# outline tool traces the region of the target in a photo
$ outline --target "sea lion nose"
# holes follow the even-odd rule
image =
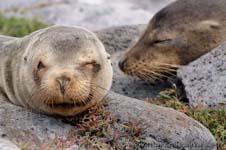
[[[56,80],[57,84],[58,83],[62,94],[64,94],[65,90],[65,86],[72,80],[68,77],[66,76],[60,76],[62,77],[57,77]]]
[[[122,59],[124,60],[120,60],[118,64],[120,69],[123,71],[124,71],[125,65],[126,60]]]

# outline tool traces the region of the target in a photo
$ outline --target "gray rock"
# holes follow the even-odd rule
[[[102,41],[108,53],[112,55],[116,53],[117,52],[123,52],[127,50],[127,48],[131,47],[138,39],[141,35],[144,30],[145,30],[146,26],[147,25],[141,24],[143,25],[132,25],[118,26],[107,28],[101,30],[95,31],[95,32],[100,40]]]
[[[111,92],[107,98],[112,99],[106,109],[112,112],[122,121],[127,121],[129,117],[133,121],[140,121],[145,128],[144,136],[146,141],[146,145],[144,149],[173,150],[171,149],[179,150],[184,148],[200,150],[202,149],[209,150],[216,150],[216,141],[208,130],[201,124],[182,113],[180,113],[172,109],[153,105],[134,99]],[[48,141],[57,137],[65,137],[65,139],[73,126],[62,122],[61,119],[36,113],[6,102],[0,102],[0,135],[8,139],[14,143],[33,143],[33,146],[39,147],[41,143]],[[75,145],[68,150],[76,149],[79,147]],[[0,145],[3,144],[0,140]],[[9,147],[12,144],[8,144]]]
[[[129,118],[133,120],[140,121],[146,129],[145,131],[145,135],[147,143],[149,143],[145,148],[150,150],[170,150],[174,149],[177,150],[181,149],[198,150],[211,150],[216,149],[216,142],[214,138],[210,132],[202,125],[198,122],[190,118],[184,114],[176,111],[172,109],[150,104],[146,102],[141,102],[138,100],[127,97],[114,93],[110,93],[108,98],[112,99],[108,108],[112,112],[119,117],[122,121],[127,121]]]
[[[10,141],[6,139],[0,138],[0,146],[1,150],[20,150],[15,144]]]
[[[103,43],[108,53],[111,54],[111,58],[114,71],[113,78],[112,90],[118,93],[129,96],[130,97],[141,99],[149,98],[153,98],[157,96],[158,95],[160,91],[162,91],[171,86],[168,82],[164,83],[151,84],[137,79],[135,79],[126,75],[122,72],[121,71],[118,66],[118,62],[122,56],[128,48],[135,44],[135,43],[141,35],[144,30],[146,26],[147,25],[132,25],[128,26],[121,26],[113,27],[105,29],[98,31],[96,31],[96,33],[99,38]]]
[[[72,127],[68,124],[63,123],[60,119],[56,119],[39,113],[34,112],[18,106],[16,106],[8,102],[0,101],[0,137],[3,137],[9,139],[14,143],[27,144],[33,144],[38,147],[44,142],[53,140],[57,137],[60,137],[65,138]]]
[[[178,75],[182,80],[183,84],[185,85],[185,89],[190,105],[195,106],[199,105],[199,104],[203,105],[214,106],[225,106],[226,104],[226,49],[226,43],[223,44],[207,54],[203,56],[186,66],[179,70],[178,71]]]

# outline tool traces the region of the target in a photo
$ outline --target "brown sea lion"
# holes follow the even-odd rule
[[[160,79],[173,75],[178,68],[189,63],[204,54],[208,52],[226,40],[226,0],[179,0],[172,3],[161,10],[151,19],[144,33],[135,45],[131,48],[128,51],[123,57],[119,63],[119,66],[123,72],[129,75],[143,79]]]

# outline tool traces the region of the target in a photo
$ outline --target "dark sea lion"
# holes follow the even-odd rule
[[[226,40],[226,0],[179,0],[167,6],[158,12],[150,21],[144,33],[135,45],[131,48],[128,51],[124,56],[119,63],[119,66],[124,73],[136,77],[147,80],[167,78],[175,73],[176,70],[180,67],[187,64],[213,49]]]

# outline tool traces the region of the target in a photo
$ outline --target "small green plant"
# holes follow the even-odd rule
[[[76,144],[80,145],[82,149],[83,148],[97,150],[101,150],[105,149],[114,150],[116,149],[121,150],[130,150],[141,149],[145,146],[145,142],[144,137],[142,137],[144,130],[143,125],[142,127],[141,122],[132,120],[128,118],[128,121],[124,122],[121,121],[110,112],[105,110],[105,106],[107,105],[107,101],[92,107],[86,112],[78,116],[71,118],[67,118],[67,122],[68,121],[75,125],[75,127],[72,131],[69,139],[74,139]]]
[[[174,89],[170,89],[160,92],[158,98],[155,100],[148,100],[150,103],[167,107],[169,107],[184,113],[193,118],[201,123],[210,130],[210,131],[214,136],[216,139],[218,143],[219,149],[223,149],[226,148],[226,112],[224,109],[220,108],[210,108],[202,106],[193,107],[189,107],[187,103],[182,100],[183,99],[181,95],[177,88]]]
[[[67,137],[60,137],[56,136],[54,140],[50,140],[43,143],[36,143],[32,141],[29,141],[26,143],[19,144],[22,150],[33,150],[50,149],[48,150],[57,149],[64,149],[72,146],[76,144],[82,149],[101,150],[141,150],[148,144],[145,140],[145,137],[142,136],[145,130],[141,123],[141,122],[133,120],[128,117],[128,121],[121,121],[109,111],[105,109],[107,104],[108,104],[108,100],[106,100],[90,108],[85,112],[73,117],[61,118],[66,122],[71,124],[74,126]]]
[[[0,34],[17,37],[21,37],[27,35],[32,32],[36,31],[36,30],[44,28],[48,26],[49,25],[45,23],[41,21],[40,21],[36,18],[29,19],[13,17],[7,17],[0,13]]]

